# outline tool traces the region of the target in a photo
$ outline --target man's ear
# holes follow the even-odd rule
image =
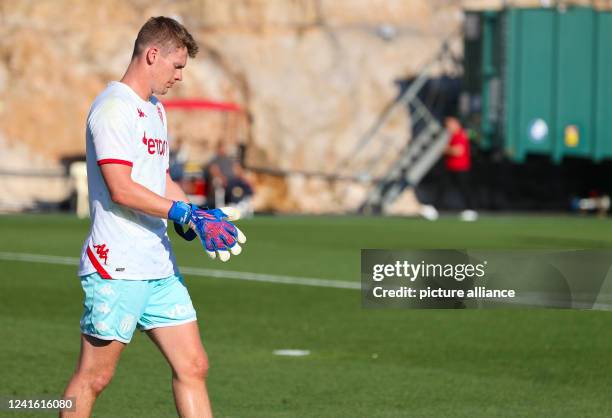
[[[156,47],[151,47],[146,51],[146,56],[147,64],[152,65],[156,60],[160,52],[158,48]]]

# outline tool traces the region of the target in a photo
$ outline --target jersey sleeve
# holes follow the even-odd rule
[[[90,131],[98,165],[111,164],[122,164],[132,167],[135,156],[134,141],[132,136],[134,131],[134,118],[130,115],[128,107],[124,102],[116,98],[111,98],[106,100],[94,109],[88,121],[88,128]]]

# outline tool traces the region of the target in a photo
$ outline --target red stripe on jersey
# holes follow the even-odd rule
[[[91,262],[98,273],[103,279],[112,279],[108,272],[106,271],[95,257],[95,256],[88,245],[87,248],[87,254]]]
[[[129,161],[117,159],[101,159],[103,160],[98,160],[97,163],[99,166],[107,164],[120,164],[132,167],[133,163]]]

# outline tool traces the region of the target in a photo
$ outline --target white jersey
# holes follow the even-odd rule
[[[93,103],[87,119],[86,134],[86,147],[90,213],[92,223],[90,232],[83,246],[78,274],[82,276],[97,271],[103,278],[141,280],[164,278],[179,273],[166,230],[168,225],[166,220],[144,214],[112,202],[106,183],[101,174],[100,166],[109,163],[126,165],[132,167],[131,176],[133,180],[159,195],[165,196],[166,179],[169,163],[166,116],[162,104],[152,95],[149,101],[144,101],[126,84],[112,81]]]

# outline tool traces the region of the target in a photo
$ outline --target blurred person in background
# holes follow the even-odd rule
[[[204,176],[206,184],[206,205],[211,208],[223,206],[227,203],[237,203],[241,200],[238,195],[238,189],[236,194],[232,196],[232,189],[237,187],[248,193],[249,197],[252,193],[252,189],[249,183],[244,176],[244,172],[239,162],[228,154],[224,143],[221,139],[217,144],[216,149],[216,153],[204,168]]]
[[[232,166],[233,170],[233,177],[228,180],[225,197],[226,204],[236,207],[245,216],[249,216],[253,214],[252,199],[253,189],[250,183],[246,177],[244,169],[238,161],[235,161]]]
[[[169,162],[169,166],[170,174],[171,178],[175,181],[181,182],[183,179],[185,171],[185,164],[187,163],[189,156],[189,149],[188,145],[184,142],[182,138],[178,137],[175,141],[172,141],[170,149]]]
[[[234,159],[227,155],[225,144],[220,139],[216,147],[216,152],[212,159],[207,163],[204,169],[204,178],[206,186],[206,205],[211,208],[215,208],[224,205],[225,192],[228,182],[233,176],[233,169]]]
[[[461,203],[461,209],[460,218],[465,221],[475,221],[479,215],[474,209],[471,195],[470,184],[471,156],[469,137],[456,116],[447,116],[444,120],[444,124],[449,136],[449,143],[444,151],[446,172],[441,183],[441,186],[438,191],[438,197],[450,190],[455,190],[459,192]]]
[[[166,116],[163,106],[155,96],[166,94],[175,83],[182,80],[182,71],[189,57],[194,58],[199,48],[190,33],[177,21],[164,17],[155,17],[148,20],[138,33],[130,63],[121,81],[112,81],[93,103],[87,119],[86,136],[88,182],[92,227],[82,249],[79,275],[85,296],[81,321],[81,349],[76,368],[64,392],[64,398],[75,398],[76,411],[61,410],[61,416],[90,417],[96,399],[110,382],[122,352],[137,329],[145,331],[169,363],[172,373],[172,386],[177,412],[182,417],[212,417],[205,379],[208,367],[208,359],[201,341],[195,310],[177,264],[166,230],[166,219],[185,224],[190,215],[187,196],[169,174],[169,155]]]

